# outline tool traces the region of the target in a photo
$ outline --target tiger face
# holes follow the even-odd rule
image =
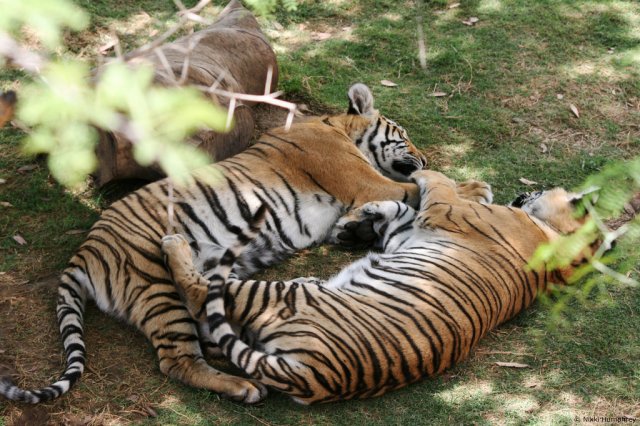
[[[383,116],[379,116],[376,128],[366,133],[361,141],[359,147],[376,168],[384,175],[396,181],[408,181],[411,174],[418,170],[425,169],[427,165],[426,157],[413,145],[409,138],[405,129],[393,121]]]
[[[369,120],[370,124],[365,131],[355,138],[356,145],[367,158],[373,166],[385,176],[397,181],[409,181],[409,177],[413,172],[426,168],[427,164],[426,158],[411,141],[405,129],[394,121],[382,116],[373,106],[373,97],[368,87],[363,84],[354,84],[348,92],[349,102],[348,114],[361,116]]]
[[[556,188],[551,190],[528,192],[520,195],[509,205],[521,209],[528,214],[538,219],[547,224],[561,234],[567,234],[575,231],[584,223],[585,218],[576,217],[575,208],[576,204],[586,195],[592,191],[580,193],[569,192],[561,188]]]

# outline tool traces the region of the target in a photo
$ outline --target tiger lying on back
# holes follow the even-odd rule
[[[283,259],[300,249],[322,242],[340,216],[350,209],[377,199],[402,200],[417,206],[419,194],[416,184],[396,182],[384,176],[406,181],[412,172],[425,167],[426,160],[413,145],[402,127],[380,115],[373,107],[373,98],[367,86],[358,83],[349,89],[349,113],[294,125],[290,130],[276,129],[267,132],[258,143],[238,155],[200,171],[194,187],[174,191],[175,231],[188,237],[198,269],[205,272],[217,263],[227,246],[246,230],[252,213],[262,204],[267,208],[265,227],[237,260],[235,271],[241,277]],[[247,380],[218,372],[204,361],[199,340],[197,323],[191,318],[165,268],[160,249],[160,239],[167,232],[168,181],[162,180],[143,187],[106,209],[62,275],[58,293],[57,314],[67,359],[67,369],[56,383],[43,389],[28,391],[14,386],[8,378],[0,378],[0,394],[10,399],[33,403],[55,398],[68,391],[83,373],[86,355],[83,334],[83,313],[87,299],[94,299],[99,308],[134,325],[148,337],[156,350],[162,372],[191,386],[208,389],[237,400],[251,402],[260,398],[260,389]],[[473,185],[460,187],[461,193],[473,199],[483,195]],[[208,183],[217,174],[222,174],[213,186]]]
[[[559,188],[522,203],[522,209],[493,205],[485,205],[459,198],[453,181],[436,172],[418,171],[413,175],[422,192],[419,211],[399,201],[372,202],[352,211],[339,221],[334,237],[354,223],[370,220],[385,252],[370,255],[348,266],[325,283],[314,278],[275,282],[228,279],[229,272],[243,248],[241,243],[227,251],[208,281],[193,268],[189,246],[181,235],[164,236],[163,247],[169,269],[192,314],[201,321],[206,316],[212,337],[229,360],[257,382],[285,393],[304,404],[377,396],[442,371],[467,357],[472,347],[491,329],[511,318],[531,304],[539,291],[545,291],[549,282],[562,283],[569,271],[527,270],[526,265],[539,244],[577,229],[581,222],[573,217],[572,201],[577,197]],[[242,331],[240,338],[229,323],[239,326]],[[259,232],[259,222],[252,232]]]

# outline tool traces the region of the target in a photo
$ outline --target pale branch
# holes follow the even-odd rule
[[[230,130],[233,117],[235,111],[236,103],[236,98],[231,98],[229,102],[228,110],[227,119],[225,126],[225,130]]]
[[[199,85],[193,86],[204,92],[228,98],[230,101],[229,114],[232,115],[234,109],[230,107],[233,100],[234,104],[238,100],[243,100],[269,104],[289,110],[285,124],[285,129],[288,130],[292,123],[295,114],[298,110],[296,104],[291,102],[286,101],[276,98],[283,93],[279,91],[264,95],[256,95],[237,93],[215,88],[212,86],[217,85],[217,81],[210,87]]]
[[[163,45],[168,39],[182,28],[186,22],[195,20],[191,17],[195,14],[201,11],[205,6],[209,4],[211,0],[201,0],[193,9],[186,9],[178,0],[177,7],[182,9],[179,15],[181,16],[177,24],[174,25],[158,37],[150,42],[124,56],[124,60],[128,61],[134,58],[142,56],[151,51]]]
[[[599,231],[603,236],[603,240],[598,249],[594,254],[594,259],[598,260],[603,256],[605,252],[611,249],[613,242],[623,235],[628,231],[628,227],[625,225],[613,231],[610,230],[602,220],[592,204],[586,197],[582,200],[585,208],[589,213],[591,219],[593,220]]]
[[[290,110],[292,112],[297,111],[297,105],[294,103],[282,100],[276,98],[284,93],[280,91],[271,93],[267,95],[257,95],[238,93],[228,91],[221,89],[212,89],[208,87],[200,85],[195,86],[195,87],[205,92],[214,94],[229,98],[229,99],[233,98],[237,99],[269,104]]]
[[[604,275],[607,275],[620,282],[626,285],[635,287],[639,285],[637,281],[622,274],[608,267],[600,261],[606,252],[612,248],[613,242],[628,232],[629,226],[626,224],[612,231],[606,226],[589,200],[585,198],[583,202],[585,209],[589,212],[590,216],[603,236],[603,240],[590,260],[590,264],[598,271]]]
[[[418,43],[418,54],[420,65],[422,69],[427,69],[426,52],[426,48],[425,37],[423,29],[423,23],[422,16],[418,14],[417,21]]]
[[[216,79],[208,89],[208,91],[212,92],[216,90],[226,76],[227,72],[227,71],[223,69],[219,71],[221,72],[220,73]]]
[[[0,57],[4,57],[8,59],[10,64],[13,64],[33,74],[40,74],[41,70],[47,61],[44,57],[37,53],[29,50],[20,45],[17,41],[8,34],[0,30]]]
[[[30,134],[33,132],[32,129],[25,124],[14,116],[11,120],[11,125],[16,128],[22,131],[26,134]]]
[[[269,95],[272,82],[273,73],[273,69],[271,65],[268,68],[266,81],[265,83],[265,87],[264,94],[265,96]]]
[[[591,263],[594,268],[598,271],[604,275],[607,275],[624,284],[631,287],[635,287],[640,284],[635,280],[610,268],[601,262],[596,260],[592,260]]]
[[[151,51],[163,45],[166,40],[182,28],[187,19],[183,18],[177,24],[166,31],[160,36],[152,41],[135,50],[124,55],[124,61],[129,61],[137,57],[142,56]]]
[[[153,51],[160,61],[160,62],[166,73],[167,78],[170,79],[173,84],[178,85],[178,81],[175,79],[175,75],[165,55],[161,48],[155,48]]]
[[[422,0],[417,0],[413,3],[416,9],[416,22],[417,26],[418,46],[418,58],[422,69],[426,71],[427,65],[426,45],[423,24]]]
[[[201,12],[210,2],[212,0],[202,0],[196,5],[190,9],[185,9],[184,5],[182,5],[181,14],[182,12],[183,14],[182,10],[186,11],[184,13],[194,13],[196,14]],[[174,0],[174,4],[176,2],[182,4],[179,0]]]
[[[178,48],[178,50],[185,54],[185,58],[182,65],[181,74],[177,85],[182,85],[187,82],[189,68],[192,54],[194,50],[200,42],[203,36],[195,35],[190,38],[187,48],[185,49]]]

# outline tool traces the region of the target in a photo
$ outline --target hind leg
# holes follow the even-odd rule
[[[185,238],[180,233],[163,237],[162,242],[162,250],[165,256],[165,263],[171,275],[177,289],[184,301],[191,316],[200,322],[206,321],[206,315],[205,304],[208,288],[209,280],[204,277],[201,273],[197,271],[193,263],[191,248]],[[286,282],[302,284],[322,285],[325,281],[315,277],[300,277]],[[230,282],[241,283],[237,280],[231,280]]]
[[[159,369],[168,376],[191,386],[209,390],[236,401],[247,403],[255,403],[266,397],[266,389],[253,381],[221,372],[208,365],[203,356],[198,336],[197,323],[191,316],[172,285],[162,284],[151,284],[139,295],[139,301],[147,305],[137,311],[144,312],[141,317],[132,313],[131,319],[149,339],[156,350],[159,361]]]
[[[266,387],[254,381],[220,372],[209,366],[202,357],[198,341],[194,340],[181,345],[179,350],[172,350],[161,344],[158,354],[160,358],[160,368],[165,372],[163,368],[163,360],[167,361],[164,367],[169,376],[173,377],[177,375],[178,379],[197,387],[209,389],[235,400],[251,404],[262,400],[267,394]],[[193,326],[192,317],[200,321],[206,319],[205,303],[208,281],[194,268],[189,245],[182,235],[171,235],[162,238],[162,250],[165,255],[165,262],[171,274],[177,289],[181,293],[188,310],[182,312],[186,318],[180,318],[191,322],[171,321],[173,326]],[[190,353],[184,353],[188,346]]]

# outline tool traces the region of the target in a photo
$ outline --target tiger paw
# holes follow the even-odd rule
[[[483,204],[491,204],[493,200],[493,194],[490,185],[485,182],[474,180],[469,180],[464,182],[457,184],[456,189],[458,196],[462,199],[477,202]]]
[[[174,274],[186,271],[193,268],[192,255],[191,248],[185,237],[179,234],[163,236],[161,246],[162,251],[165,256],[165,264]]]
[[[262,384],[254,380],[246,379],[241,379],[234,385],[237,385],[233,387],[238,388],[231,391],[223,392],[222,396],[228,399],[245,404],[254,404],[263,400],[267,395],[267,388]]]
[[[349,212],[340,218],[332,230],[328,242],[350,248],[361,248],[373,245],[379,237],[375,231],[374,227],[374,223],[384,218],[384,214],[380,210],[380,206],[375,202],[371,202]]]
[[[428,188],[434,185],[441,184],[452,187],[456,186],[455,182],[443,174],[439,172],[431,170],[421,170],[414,172],[411,176],[411,180],[415,183],[421,188]]]

